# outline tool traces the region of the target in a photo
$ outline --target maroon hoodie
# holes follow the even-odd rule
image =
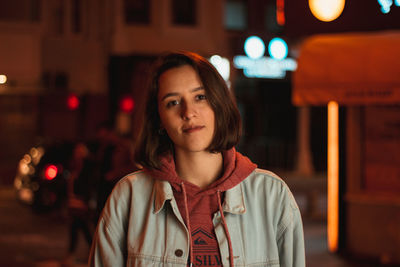
[[[174,158],[171,154],[164,156],[161,160],[161,168],[158,170],[149,170],[150,174],[156,179],[167,181],[171,184],[178,207],[182,216],[191,235],[191,240],[190,259],[194,266],[222,266],[220,254],[212,220],[215,213],[222,210],[222,193],[238,184],[246,178],[257,166],[248,159],[233,148],[223,152],[224,171],[222,176],[207,187],[203,189],[189,182],[183,180],[176,174]],[[225,231],[230,244],[229,233],[223,216],[221,216],[223,220]],[[230,256],[232,257],[231,244],[230,246]]]

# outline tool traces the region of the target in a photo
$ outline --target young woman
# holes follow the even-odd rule
[[[293,197],[285,183],[273,173],[256,168],[255,164],[234,149],[240,138],[240,117],[233,96],[216,70],[207,60],[194,53],[184,52],[169,54],[162,57],[153,75],[143,116],[143,125],[135,157],[144,169],[124,177],[115,187],[100,218],[93,243],[89,263],[93,266],[305,266],[303,233],[300,213]]]

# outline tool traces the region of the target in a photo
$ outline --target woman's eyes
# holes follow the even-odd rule
[[[168,102],[167,101],[167,106],[168,108],[171,107],[175,106],[179,104],[179,101],[177,100],[172,100]]]
[[[175,106],[181,104],[181,101],[185,101],[181,99],[177,100],[179,99],[173,99],[175,100],[168,101],[166,106],[168,107],[166,108],[170,108]],[[207,98],[205,94],[199,94],[195,96],[195,101],[198,101],[207,100]]]
[[[206,100],[207,99],[206,95],[202,94],[198,94],[200,95],[196,95],[196,100]]]

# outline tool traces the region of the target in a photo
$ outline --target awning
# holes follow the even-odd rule
[[[301,47],[298,62],[298,67],[293,77],[293,85],[292,102],[296,105],[325,105],[330,101],[336,101],[340,104],[345,105],[388,104],[400,103],[400,31],[387,31],[376,33],[354,33],[319,35],[313,36],[305,40]]]

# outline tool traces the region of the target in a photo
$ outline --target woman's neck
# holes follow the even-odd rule
[[[211,153],[206,151],[198,152],[188,152],[176,150],[175,153],[175,159],[176,171],[180,178],[191,183],[196,185],[203,189],[219,178],[222,174],[223,168],[223,160],[222,153]]]

